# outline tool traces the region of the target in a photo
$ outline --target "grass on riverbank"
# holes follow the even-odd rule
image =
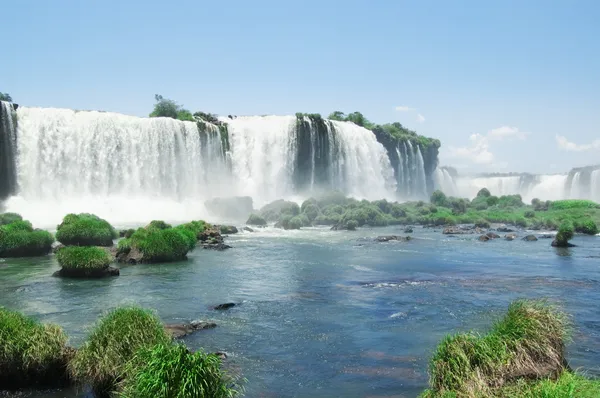
[[[107,221],[92,214],[83,213],[81,214],[69,214],[64,217],[63,221],[57,228],[56,239],[65,245],[86,246],[112,246],[114,240],[118,235],[113,227]]]
[[[100,248],[94,247],[69,246],[60,249],[56,254],[56,257],[59,264],[63,269],[76,270],[101,270],[107,268],[112,261],[112,259],[108,252]]]
[[[237,396],[240,391],[231,385],[232,379],[221,369],[221,360],[216,355],[199,352],[192,353],[182,344],[170,345],[160,344],[153,347],[139,350],[133,359],[126,367],[124,381],[121,383],[119,397],[126,398],[167,397],[229,398]]]
[[[600,391],[599,381],[588,380],[569,372],[566,365],[565,352],[565,343],[569,330],[569,322],[566,315],[544,301],[521,300],[511,303],[505,316],[493,326],[487,334],[483,335],[464,333],[446,337],[440,344],[430,363],[430,389],[422,393],[422,398],[457,397],[571,397],[575,395],[560,395],[567,391]],[[546,392],[550,395],[538,395]]]
[[[195,248],[200,230],[205,227],[197,224],[189,223],[184,226],[162,229],[152,227],[150,228],[140,228],[129,238],[120,240],[118,244],[118,253],[128,253],[132,250],[136,250],[143,254],[140,262],[149,263],[177,261],[185,259],[188,252]]]
[[[41,256],[50,253],[52,243],[54,242],[54,238],[51,233],[41,230],[34,230],[30,222],[21,220],[16,220],[10,223],[0,226],[0,257],[18,257]]]
[[[66,345],[67,338],[61,328],[55,325],[44,325],[17,312],[8,310],[0,307],[0,390],[36,386],[54,386],[61,385],[67,379],[66,372],[68,356]]]
[[[166,333],[163,325],[156,315],[150,311],[135,307],[126,307],[113,310],[101,318],[83,346],[79,349],[74,358],[69,365],[70,372],[77,381],[82,384],[89,383],[97,394],[106,395],[114,391],[118,383],[123,379],[126,366],[139,349],[152,347],[158,344],[169,345],[172,339]]]

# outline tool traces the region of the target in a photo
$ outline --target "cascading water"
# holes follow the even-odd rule
[[[440,190],[447,195],[452,196],[457,196],[456,184],[453,177],[450,173],[444,166],[440,168],[436,168],[435,173],[435,185],[436,189]]]
[[[600,169],[597,169],[591,172],[591,199],[597,202],[600,202]]]
[[[15,157],[17,139],[15,122],[14,117],[14,112],[12,104],[8,102],[0,101],[0,200],[4,199],[16,191],[16,155]]]
[[[396,174],[397,189],[401,198],[411,200],[428,198],[427,185],[427,179],[424,159],[419,145],[413,146],[410,140],[398,144],[395,151],[397,158],[395,174]]]
[[[569,198],[575,199],[582,198],[581,186],[580,182],[581,178],[581,172],[576,172],[573,176],[570,187],[569,192]]]

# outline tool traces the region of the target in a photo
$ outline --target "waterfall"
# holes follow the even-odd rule
[[[396,155],[398,159],[396,163],[395,171],[397,188],[400,198],[407,200],[426,199],[428,198],[427,178],[424,159],[420,146],[418,145],[413,146],[412,141],[402,141],[395,149]]]
[[[0,101],[0,200],[4,199],[16,191],[16,158],[15,156],[17,140],[16,128],[14,118],[14,112],[12,104],[8,102]]]
[[[591,199],[597,202],[600,202],[600,169],[597,169],[591,172]]]
[[[565,187],[568,176],[565,174],[560,174],[558,175],[543,175],[537,176],[537,183],[531,190],[528,196],[524,197],[524,201],[530,202],[534,197],[542,200],[558,200],[565,199],[567,195],[565,193]]]
[[[570,184],[569,194],[569,198],[574,199],[581,199],[582,197],[581,186],[581,181],[580,183],[582,173],[578,171],[574,174]]]
[[[417,177],[418,186],[417,188],[420,196],[426,198],[427,198],[427,185],[425,171],[425,166],[422,154],[419,145],[416,148],[416,155],[417,161],[416,165]]]
[[[450,173],[444,166],[440,168],[436,168],[435,173],[435,188],[442,191],[449,196],[456,196],[457,194],[456,184],[453,177]]]

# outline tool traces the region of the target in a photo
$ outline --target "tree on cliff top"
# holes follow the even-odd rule
[[[12,102],[12,98],[11,97],[8,93],[4,93],[0,92],[0,101],[3,101]]]
[[[156,103],[154,106],[154,110],[150,113],[149,117],[169,117],[175,119],[186,121],[194,121],[194,118],[190,111],[185,109],[174,101],[169,99],[164,98],[162,95],[156,94],[155,97]]]

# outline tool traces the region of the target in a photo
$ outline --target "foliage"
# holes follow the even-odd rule
[[[591,209],[595,209],[600,208],[600,205],[592,201],[588,200],[560,200],[551,202],[551,209],[556,210],[580,209],[584,209],[586,208]]]
[[[490,223],[487,221],[483,219],[480,219],[475,222],[475,226],[481,228],[490,228]]]
[[[435,205],[440,206],[447,207],[448,203],[446,195],[441,191],[437,190],[432,193],[430,200],[431,203]]]
[[[161,229],[155,228],[139,228],[130,238],[119,241],[118,248],[119,253],[126,253],[133,249],[140,251],[143,255],[141,262],[148,263],[167,262],[185,259],[188,252],[195,248],[198,236],[191,227],[185,225],[174,228]]]
[[[309,203],[305,206],[306,201],[304,202],[301,208],[301,214],[303,215],[311,222],[316,219],[320,214],[321,216],[321,211],[316,203]]]
[[[346,229],[352,231],[356,230],[356,229],[358,226],[358,222],[355,220],[349,220],[346,224]]]
[[[486,198],[491,196],[491,195],[490,191],[486,188],[483,188],[479,190],[476,196],[479,198],[480,197],[484,197]]]
[[[259,215],[255,214],[251,214],[246,222],[247,225],[266,226],[267,222],[264,218]]]
[[[59,326],[47,324],[42,324],[18,312],[0,307],[0,389],[26,387],[31,387],[35,385],[47,385],[61,383],[66,377],[66,368],[67,354],[66,345],[67,337]]]
[[[535,212],[532,210],[527,210],[526,212],[525,210],[524,217],[527,218],[534,218],[535,216]]]
[[[168,345],[171,341],[158,317],[150,311],[136,307],[125,307],[113,310],[101,318],[86,341],[69,364],[69,368],[74,378],[82,384],[90,384],[96,392],[105,395],[114,390],[125,374],[126,366],[139,349],[150,348],[159,344]]]
[[[521,207],[525,204],[522,202],[522,198],[521,195],[516,194],[518,195],[504,195],[499,197],[498,200],[497,205],[500,207]]]
[[[281,199],[272,202],[262,207],[259,212],[261,217],[270,222],[275,222],[281,219],[282,216],[285,215],[295,216],[300,214],[300,208],[297,203]]]
[[[286,229],[300,229],[304,224],[303,220],[301,216],[295,216],[290,219],[288,223],[287,222],[288,228]]]
[[[237,396],[241,392],[230,385],[230,378],[221,368],[221,360],[215,355],[200,351],[192,353],[183,345],[159,344],[153,347],[140,349],[126,366],[125,371],[126,376],[121,385],[120,398],[172,397],[227,398]]]
[[[50,252],[52,243],[54,242],[54,238],[51,233],[41,230],[33,229],[29,221],[18,220],[11,223],[0,226],[0,257],[24,257],[45,255]]]
[[[83,213],[81,214],[69,214],[64,217],[63,221],[57,228],[56,239],[66,245],[91,246],[112,246],[113,240],[118,236],[115,230],[107,221],[92,214]]]
[[[580,222],[575,223],[574,228],[575,226],[575,232],[591,235],[595,235],[599,233],[599,230],[597,225],[594,221],[590,219],[587,219]]]
[[[213,124],[217,124],[217,125],[221,123],[218,118],[216,114],[212,114],[199,111],[193,114],[194,117],[199,118],[205,121]]]
[[[528,222],[527,222],[526,218],[522,217],[517,217],[515,220],[515,225],[518,227],[525,228],[528,226]]]
[[[197,220],[199,221],[193,221],[183,224],[177,226],[176,229],[184,229],[192,232],[196,238],[198,240],[207,228],[209,226],[206,222],[202,220]]]
[[[11,97],[8,93],[4,93],[0,92],[0,101],[12,102],[13,101]]]
[[[62,268],[69,269],[106,269],[113,260],[107,251],[97,247],[91,247],[69,246],[60,249],[56,254],[57,261]]]
[[[507,398],[593,398],[600,397],[600,380],[596,379],[588,379],[582,376],[572,372],[565,371],[556,380],[548,378],[533,382],[525,380],[519,379],[516,384],[505,387],[498,395]]]
[[[425,393],[423,397],[464,396],[493,396],[495,390],[511,383],[516,379],[551,371],[563,371],[565,342],[569,326],[567,317],[554,307],[543,301],[520,300],[511,303],[505,316],[493,326],[490,332],[482,336],[472,333],[467,333],[448,336],[441,342],[430,363],[430,390]]]
[[[0,214],[0,226],[2,225],[9,224],[15,221],[19,221],[23,220],[22,216],[16,213],[9,213],[11,212],[7,213]]]
[[[560,226],[558,232],[556,236],[556,243],[560,246],[567,246],[569,240],[573,238],[574,232],[574,228],[572,223],[568,221],[564,221]]]
[[[190,111],[185,109],[174,101],[169,99],[164,98],[162,95],[156,94],[155,97],[156,102],[152,111],[149,116],[152,117],[167,117],[180,120],[187,121],[196,121]]]
[[[144,228],[148,229],[152,229],[153,228],[162,230],[170,228],[172,228],[173,227],[169,224],[161,220],[153,220]]]

